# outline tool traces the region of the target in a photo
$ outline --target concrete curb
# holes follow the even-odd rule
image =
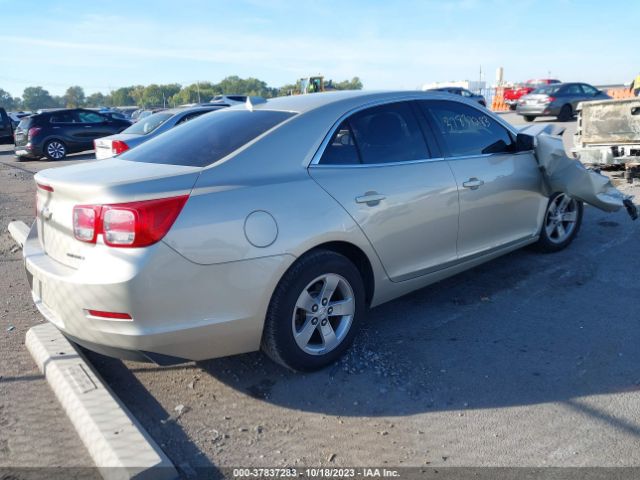
[[[28,236],[30,229],[28,225],[21,221],[11,221],[8,226],[8,230],[10,234],[16,243],[21,247],[23,247]]]
[[[31,327],[26,336],[26,345],[38,367],[42,371],[104,479],[153,479],[166,480],[178,478],[178,474],[172,463],[133,416],[106,385],[78,349],[73,346],[51,323]]]

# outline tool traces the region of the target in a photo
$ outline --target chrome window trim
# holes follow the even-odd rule
[[[507,153],[509,152],[475,155],[470,155],[462,157],[440,157],[431,159],[415,160],[400,162],[393,162],[374,164],[323,165],[319,163],[322,156],[327,146],[333,135],[342,122],[349,117],[354,114],[369,108],[388,104],[420,100],[429,101],[448,101],[460,103],[467,105],[482,113],[487,114],[514,135],[517,136],[518,130],[512,125],[505,121],[493,112],[485,108],[481,108],[474,102],[462,97],[456,98],[449,98],[449,94],[444,98],[431,96],[426,98],[421,95],[409,94],[410,95],[388,99],[380,99],[368,102],[355,108],[349,110],[341,115],[338,119],[331,127],[316,151],[307,167],[320,167],[325,168],[329,167],[333,168],[338,167],[354,168],[397,165],[415,163],[425,163],[432,161],[455,160],[455,159],[508,154],[514,155],[532,152],[533,150],[523,152]]]
[[[404,165],[421,164],[428,163],[441,162],[447,160],[443,157],[435,157],[437,158],[422,159],[405,161],[395,162],[389,162],[373,164],[311,164],[309,168],[367,168],[386,167]]]

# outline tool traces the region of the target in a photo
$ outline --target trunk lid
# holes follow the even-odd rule
[[[76,240],[73,231],[73,207],[77,205],[96,205],[128,202],[190,194],[202,168],[175,165],[134,162],[117,159],[108,159],[83,164],[40,171],[34,178],[37,185],[37,207],[36,224],[41,245],[47,255],[64,265],[78,269],[96,245]],[[103,243],[100,237],[97,244]]]
[[[130,145],[131,141],[140,137],[140,135],[136,134],[122,134],[113,135],[97,139],[94,142],[96,159],[103,159],[110,158],[114,156],[112,149],[113,141],[118,140],[122,141],[131,147],[134,145]]]

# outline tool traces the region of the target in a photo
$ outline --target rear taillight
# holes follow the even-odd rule
[[[39,134],[39,133],[42,129],[39,127],[33,127],[28,129],[27,139],[30,140]]]
[[[112,142],[112,152],[114,155],[118,155],[128,150],[129,146],[123,141],[119,140],[115,140],[113,141]]]
[[[73,210],[73,226],[75,238],[81,241],[91,243],[95,243],[99,230],[99,226],[101,206],[83,205],[75,206]]]
[[[144,247],[154,244],[164,237],[173,224],[188,199],[188,195],[175,197],[109,205],[82,205],[74,207],[73,214],[74,235],[79,240],[95,244],[98,235],[103,235],[104,244],[115,247]]]
[[[549,96],[548,96],[545,101],[545,103],[551,103],[555,101],[556,99],[555,97]]]

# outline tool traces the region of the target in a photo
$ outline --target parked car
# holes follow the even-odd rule
[[[583,83],[564,83],[544,86],[521,98],[518,102],[516,112],[524,117],[527,122],[533,121],[536,117],[543,116],[555,116],[560,121],[568,121],[572,119],[576,112],[577,105],[582,101],[597,100],[602,100],[611,98],[604,92],[590,85]]]
[[[117,111],[123,114],[124,115],[126,119],[130,120],[132,116],[133,113],[140,109],[136,106],[123,106],[119,107],[114,107],[113,110]]]
[[[206,113],[224,108],[223,106],[180,108],[167,110],[150,115],[134,124],[118,134],[94,140],[96,159],[102,159],[109,158],[122,153],[153,138],[158,135],[167,131],[176,126],[184,123]]]
[[[449,93],[462,96],[476,102],[485,107],[486,107],[486,100],[483,95],[475,94],[468,90],[460,87],[441,87],[437,88],[429,89],[426,91],[436,91]]]
[[[131,117],[131,121],[135,123],[145,118],[158,112],[160,112],[166,110],[165,108],[152,108],[148,109],[140,109],[140,110],[133,113]]]
[[[42,314],[71,340],[105,354],[166,364],[224,356],[262,349],[275,361],[295,370],[316,370],[336,360],[350,345],[368,309],[531,243],[550,253],[570,245],[582,224],[582,203],[562,193],[544,195],[541,173],[533,149],[533,139],[473,101],[425,92],[342,92],[282,97],[250,107],[236,106],[194,119],[112,159],[41,171],[34,176],[37,187],[37,219],[24,245],[25,266],[35,301]]]
[[[62,160],[67,154],[80,152],[93,149],[93,139],[120,132],[132,124],[129,121],[110,117],[90,110],[82,109],[65,109],[61,110],[49,111],[23,118],[20,122],[15,132],[15,155],[19,158],[30,158],[37,159],[45,156],[51,160]]]
[[[503,96],[505,103],[509,106],[511,110],[515,110],[519,99],[536,89],[548,85],[561,83],[560,80],[554,79],[537,79],[535,80],[529,80],[523,84],[513,87],[508,87],[504,89]]]
[[[13,138],[14,126],[11,119],[4,108],[0,107],[0,144],[9,144],[13,143]]]

